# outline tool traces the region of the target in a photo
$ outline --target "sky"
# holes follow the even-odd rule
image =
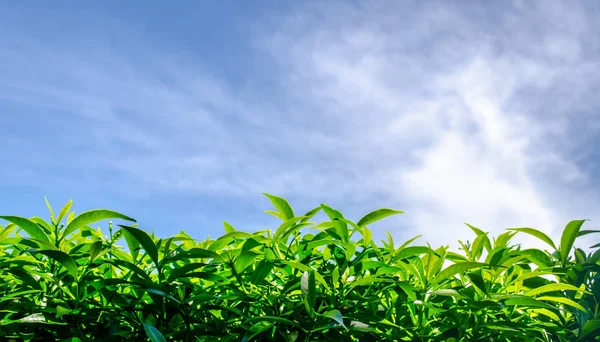
[[[141,228],[165,237],[183,230],[199,240],[222,235],[224,219],[240,230],[276,229],[279,221],[263,212],[273,207],[263,192],[286,198],[299,215],[325,202],[355,222],[373,209],[390,208],[406,212],[373,224],[374,239],[383,239],[388,230],[398,243],[420,234],[419,242],[455,246],[457,240],[474,240],[466,222],[496,236],[507,228],[534,227],[557,239],[569,220],[588,219],[583,229],[599,229],[600,213],[600,30],[600,2],[559,0],[483,2],[451,1],[225,1],[132,2],[112,1],[0,2],[0,214],[48,217],[44,196],[58,209],[71,198],[76,212],[100,208],[114,209],[137,219]],[[514,240],[528,246],[547,247],[525,236]],[[587,248],[594,240],[592,233],[575,244]]]

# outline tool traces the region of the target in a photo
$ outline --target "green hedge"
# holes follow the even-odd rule
[[[215,240],[196,241],[183,232],[168,238],[158,238],[137,227],[134,219],[110,210],[93,210],[76,215],[71,210],[71,201],[55,216],[50,206],[51,222],[35,217],[0,216],[9,223],[0,227],[0,337],[6,340],[23,341],[363,341],[592,341],[600,334],[600,244],[591,247],[590,254],[574,246],[578,236],[598,232],[581,230],[584,220],[569,222],[557,244],[541,232],[530,228],[511,229],[493,239],[480,229],[470,226],[475,234],[472,242],[461,243],[461,253],[450,252],[447,247],[412,246],[413,239],[397,245],[390,236],[380,244],[373,240],[369,225],[381,219],[402,212],[389,209],[377,209],[355,223],[327,205],[322,205],[298,217],[286,200],[267,194],[276,209],[266,211],[283,221],[277,229],[251,233],[239,231],[225,222],[225,234]],[[546,243],[548,251],[523,247],[509,243],[517,233],[533,235]],[[106,231],[90,226],[105,219],[120,219],[129,224],[115,227],[110,222]],[[309,221],[322,210],[329,220],[317,224]]]

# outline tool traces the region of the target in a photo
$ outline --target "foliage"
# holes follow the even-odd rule
[[[531,228],[514,228],[493,239],[480,229],[469,225],[476,235],[473,242],[461,242],[462,254],[450,251],[446,247],[412,246],[414,238],[398,246],[390,235],[380,246],[373,240],[369,224],[401,211],[386,209],[376,210],[355,223],[326,204],[297,217],[289,203],[278,196],[267,195],[277,210],[267,211],[282,221],[276,231],[242,232],[225,222],[225,234],[215,240],[196,241],[183,232],[168,238],[159,238],[138,228],[133,219],[110,210],[93,210],[77,215],[71,211],[71,201],[55,216],[49,204],[51,219],[2,216],[9,224],[0,227],[0,338],[22,341],[328,341],[592,341],[600,334],[600,251],[597,244],[589,253],[575,246],[577,236],[597,232],[580,230],[585,221],[573,221],[568,224],[558,245],[541,232]],[[534,235],[549,246],[548,251],[509,244],[511,239],[517,233]],[[108,235],[90,225],[106,219],[128,220],[130,225],[108,226]],[[309,221],[321,210],[329,219],[317,224]],[[126,249],[116,243],[124,241]]]

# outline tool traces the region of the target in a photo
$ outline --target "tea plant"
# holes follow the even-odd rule
[[[1,216],[8,224],[0,227],[0,338],[17,341],[364,341],[593,341],[600,335],[600,244],[591,247],[591,253],[575,247],[577,237],[599,231],[581,230],[584,220],[569,222],[557,244],[541,231],[530,228],[513,228],[493,239],[479,228],[469,226],[475,234],[473,241],[461,242],[461,253],[452,252],[445,246],[437,248],[413,245],[414,238],[397,245],[389,233],[381,245],[373,241],[369,224],[402,211],[387,209],[375,210],[356,222],[347,219],[338,211],[324,204],[298,217],[285,199],[266,194],[277,210],[266,211],[281,220],[279,228],[251,233],[237,230],[225,221],[223,235],[215,240],[196,241],[183,232],[168,238],[159,238],[139,228],[131,217],[109,210],[94,210],[75,215],[69,201],[56,216],[49,204],[50,222],[38,217]],[[548,251],[510,244],[514,234],[530,234],[548,244]],[[130,223],[115,227],[109,222],[108,231],[93,228],[91,224],[108,219],[119,219]],[[329,220],[319,223],[309,222],[322,210]]]

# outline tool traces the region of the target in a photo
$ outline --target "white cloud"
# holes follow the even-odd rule
[[[488,23],[462,8],[445,7],[441,4],[408,10],[395,3],[386,2],[384,6],[365,6],[359,9],[343,5],[321,12],[312,8],[286,19],[279,32],[268,42],[269,49],[291,73],[289,83],[305,101],[315,104],[323,121],[334,118],[344,122],[336,133],[339,139],[352,139],[355,143],[346,163],[358,173],[351,181],[360,184],[359,188],[380,190],[408,212],[396,222],[408,221],[414,235],[420,233],[435,245],[448,243],[454,246],[457,238],[467,239],[473,234],[461,223],[468,222],[496,235],[508,227],[530,226],[540,229],[557,238],[569,219],[589,218],[598,201],[591,191],[581,190],[584,184],[590,185],[588,176],[560,145],[547,143],[568,140],[574,113],[568,113],[569,104],[545,114],[535,107],[555,99],[522,97],[521,92],[528,89],[546,90],[558,87],[577,73],[582,62],[590,68],[600,70],[597,65],[582,59],[582,39],[598,29],[586,27],[588,21],[581,8],[571,8],[566,18],[553,18],[566,10],[555,4],[538,16],[533,9],[500,8],[498,23]],[[321,14],[335,12],[342,14],[331,20],[316,20]],[[544,246],[526,235],[516,240],[531,245]],[[572,104],[578,94],[569,93],[559,102]],[[579,207],[574,206],[570,196],[577,196],[586,203]],[[593,108],[600,109],[600,104],[594,98],[586,98]],[[541,179],[536,176],[549,168],[554,170]],[[590,84],[582,80],[578,87],[584,91]],[[568,196],[560,198],[553,197],[557,190]],[[395,231],[396,236],[408,237],[407,232]],[[522,108],[536,109],[525,113]],[[532,40],[523,41],[521,34]],[[588,217],[573,216],[585,213]]]

